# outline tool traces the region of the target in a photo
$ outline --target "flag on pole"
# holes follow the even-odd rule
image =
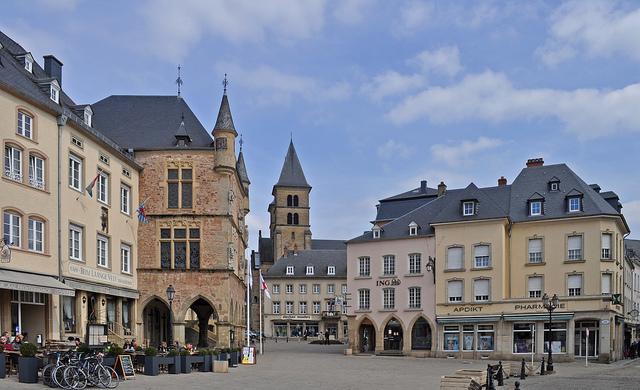
[[[100,175],[99,171],[90,183],[85,189],[88,195],[91,197],[93,196],[93,189],[96,183],[98,178]]]
[[[262,276],[262,274],[260,274],[260,277],[261,289],[265,294],[268,299],[271,299],[270,293],[269,292],[268,287]]]
[[[248,271],[247,270],[248,280],[248,284],[249,288],[252,288],[253,286],[253,281],[252,270],[251,261],[247,261],[247,265]]]
[[[148,223],[148,219],[147,218],[145,205],[146,201],[150,198],[147,198],[140,204],[136,211],[138,215],[138,218],[141,223]]]

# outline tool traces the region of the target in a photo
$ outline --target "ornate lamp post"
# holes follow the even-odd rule
[[[429,256],[428,260],[426,264],[426,268],[427,272],[432,272],[433,274],[433,281],[435,285],[436,279],[436,269],[435,258]]]
[[[559,305],[559,299],[556,293],[551,299],[546,293],[542,298],[544,308],[548,310],[549,314],[549,321],[548,354],[547,369],[547,373],[550,373],[554,371],[553,363],[552,358],[552,334],[553,336],[552,327],[552,313]]]
[[[168,343],[167,347],[172,349],[173,345],[173,328],[172,307],[172,303],[175,297],[175,290],[173,286],[169,285],[167,289],[166,288],[167,299],[169,303],[169,315],[168,338]]]

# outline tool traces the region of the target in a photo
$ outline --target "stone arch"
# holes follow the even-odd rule
[[[198,294],[185,301],[180,308],[180,309],[176,314],[176,319],[184,319],[190,307],[197,301],[201,299],[208,303],[213,309],[214,314],[215,314],[217,318],[218,310],[216,306],[212,300],[200,294]],[[175,307],[174,310],[175,313]]]
[[[197,295],[186,301],[182,306],[178,314],[177,320],[185,322],[185,342],[197,343],[197,347],[208,347],[211,339],[215,340],[215,336],[210,336],[210,326],[214,326],[210,322],[211,319],[218,320],[218,313],[214,304],[207,298],[201,295]],[[186,318],[190,309],[198,318]],[[188,330],[190,333],[186,334]]]
[[[378,343],[377,348],[383,350],[387,349],[400,350],[404,350],[406,346],[404,346],[407,334],[406,327],[402,320],[398,316],[394,314],[389,314],[381,324],[378,330],[379,338],[381,342]],[[385,343],[385,331],[390,322],[395,320],[400,326],[400,330],[401,332],[400,336],[401,340],[396,341],[389,339]],[[381,343],[382,348],[379,348]]]
[[[171,339],[170,335],[175,338],[172,329],[170,308],[168,303],[160,297],[155,295],[149,297],[142,302],[140,306],[142,309],[138,311],[137,315],[138,323],[142,324],[145,343],[147,343],[152,346],[160,346],[162,342],[170,343]]]
[[[168,309],[169,305],[169,304],[167,300],[157,295],[151,295],[142,300],[138,301],[138,306],[141,310],[137,310],[136,318],[136,322],[141,323],[143,322],[143,313],[144,309],[150,302],[154,300],[158,300],[165,304]]]
[[[354,341],[352,348],[355,353],[373,353],[378,349],[379,339],[378,333],[379,333],[376,323],[371,317],[365,314],[361,316],[359,320],[355,324],[353,331],[354,336]],[[364,339],[368,334],[368,337],[366,341]]]
[[[435,345],[435,341],[436,329],[435,325],[428,317],[421,313],[414,315],[407,328],[409,332],[408,337],[406,337],[407,341],[405,344],[405,347],[410,350],[414,350],[414,327],[418,321],[421,319],[425,320],[429,328],[431,338],[430,349],[428,348],[425,350],[433,350]]]

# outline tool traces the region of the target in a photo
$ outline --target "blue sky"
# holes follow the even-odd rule
[[[424,178],[434,188],[442,179],[451,187],[465,186],[472,181],[480,186],[492,186],[502,174],[511,182],[530,157],[544,157],[546,163],[566,163],[586,181],[618,193],[635,238],[640,238],[640,184],[637,161],[640,148],[640,10],[638,2],[486,1],[482,2],[349,0],[213,1],[111,1],[107,2],[38,0],[5,2],[0,19],[1,28],[33,53],[40,63],[43,54],[55,54],[64,64],[63,88],[79,103],[90,103],[112,94],[175,94],[176,65],[183,65],[183,95],[208,130],[213,128],[221,95],[223,73],[229,73],[229,97],[236,127],[245,137],[244,151],[251,183],[251,244],[254,248],[258,229],[268,230],[267,206],[284,157],[291,132],[312,191],[312,229],[315,238],[352,238],[368,228],[378,199],[413,188]]]

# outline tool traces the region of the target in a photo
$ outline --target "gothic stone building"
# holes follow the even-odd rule
[[[241,151],[236,159],[235,147],[237,134],[233,122],[227,97],[225,92],[211,137],[181,96],[110,96],[93,105],[95,123],[117,142],[134,151],[136,160],[143,166],[139,188],[139,199],[144,203],[149,223],[140,223],[137,236],[138,264],[139,311],[137,317],[138,337],[151,345],[157,345],[171,337],[181,343],[190,342],[203,346],[213,344],[222,347],[237,345],[241,340],[245,307],[245,254],[248,236],[244,218],[249,211],[249,183]],[[166,291],[171,284],[175,289],[175,299],[169,303]],[[171,317],[173,329],[169,329]]]

